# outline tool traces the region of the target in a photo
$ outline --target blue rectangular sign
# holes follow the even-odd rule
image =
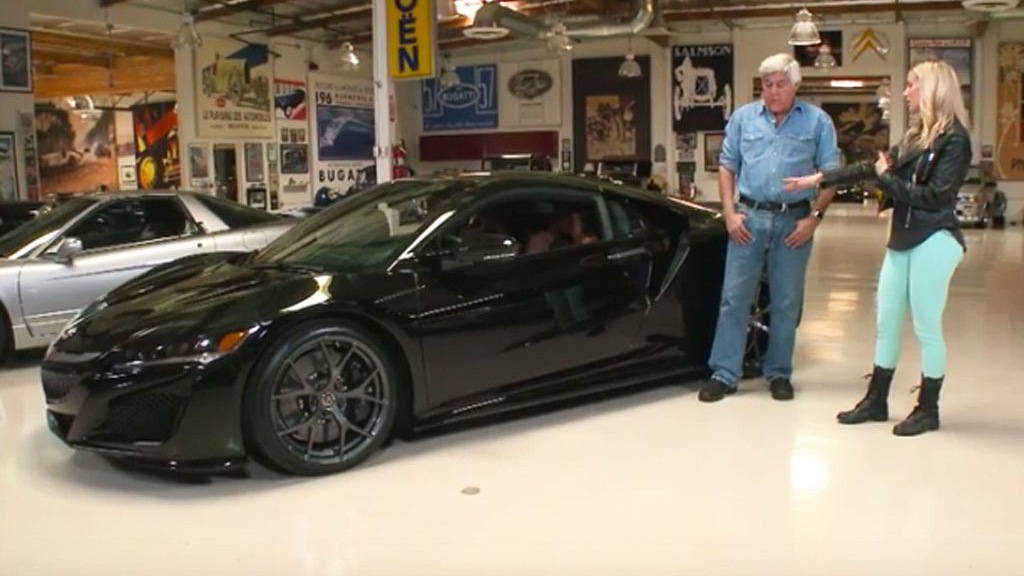
[[[423,131],[464,130],[494,128],[498,128],[497,87],[497,66],[492,64],[460,67],[455,68],[459,79],[457,84],[442,89],[438,78],[425,79],[422,84],[422,97]]]

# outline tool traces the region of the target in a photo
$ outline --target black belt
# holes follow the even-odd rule
[[[740,203],[753,209],[779,213],[803,209],[810,210],[811,204],[809,200],[804,200],[791,203],[762,201],[757,201],[741,195],[739,198]]]

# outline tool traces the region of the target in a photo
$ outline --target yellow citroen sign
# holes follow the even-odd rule
[[[884,35],[876,32],[872,28],[867,28],[854,37],[853,42],[853,47],[854,61],[869,50],[873,51],[879,58],[884,60],[890,49],[888,42]]]
[[[434,0],[386,0],[388,60],[390,77],[395,80],[421,79],[435,76],[435,21]]]

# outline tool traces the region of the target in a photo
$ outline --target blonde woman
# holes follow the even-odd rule
[[[966,249],[955,215],[956,195],[964,180],[972,157],[967,116],[955,70],[945,62],[927,61],[916,65],[908,74],[905,95],[912,122],[901,144],[888,154],[880,152],[874,165],[863,163],[808,176],[784,179],[784,188],[789,191],[848,183],[875,177],[883,193],[883,208],[893,208],[890,236],[877,287],[877,337],[873,370],[865,397],[851,410],[838,413],[838,422],[848,424],[888,420],[888,393],[900,353],[902,322],[909,308],[922,354],[922,376],[916,408],[892,430],[898,436],[911,436],[939,428],[938,398],[945,375],[946,351],[941,325],[950,281]]]

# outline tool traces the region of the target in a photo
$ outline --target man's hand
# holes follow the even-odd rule
[[[748,245],[752,240],[752,236],[745,226],[744,222],[747,216],[733,211],[725,214],[725,219],[728,233],[733,240],[742,245]]]
[[[813,235],[819,223],[818,219],[812,215],[801,219],[797,221],[794,230],[786,237],[784,241],[787,247],[792,248],[798,248],[809,240]]]

